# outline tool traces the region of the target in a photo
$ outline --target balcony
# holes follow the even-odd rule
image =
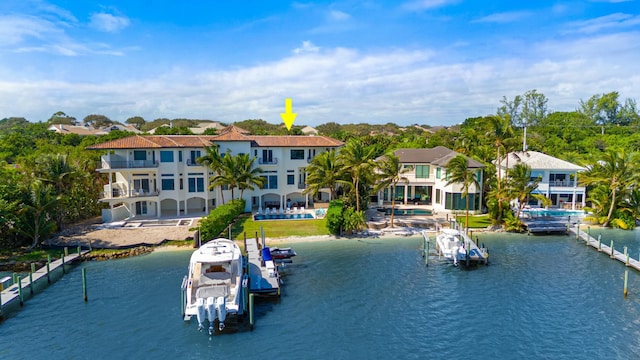
[[[101,193],[99,198],[100,200],[111,199],[139,198],[140,197],[154,197],[159,196],[160,191],[157,190],[153,191],[142,189],[133,189],[129,191],[123,190],[115,188],[110,191],[106,190]]]
[[[144,160],[114,161],[108,161],[104,159],[98,164],[97,168],[98,170],[103,169],[129,169],[152,168],[157,168],[159,164],[157,161],[148,160]]]
[[[203,164],[198,164],[195,159],[190,159],[189,157],[186,162],[187,166],[206,166]]]
[[[262,158],[258,158],[258,163],[261,165],[274,165],[278,163],[278,159],[276,157],[270,158],[264,158],[260,157]]]
[[[306,184],[302,183],[299,183],[297,187],[299,188],[297,189],[306,189]]]
[[[549,186],[562,187],[574,187],[575,185],[575,181],[573,180],[557,180],[553,181],[549,181]]]

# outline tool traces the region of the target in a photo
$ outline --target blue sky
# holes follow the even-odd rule
[[[503,96],[510,99],[533,88],[547,96],[550,111],[570,111],[593,95],[617,90],[622,98],[640,99],[640,5],[638,0],[546,1],[503,1],[441,0],[304,2],[300,1],[225,1],[107,0],[103,2],[68,0],[1,0],[0,5],[0,118],[19,115],[31,121],[43,121],[59,110],[80,119],[90,114],[102,114],[120,122],[138,114],[149,121],[158,118],[198,118],[229,122],[260,118],[272,123],[280,123],[286,97],[292,97],[297,125],[317,125],[328,122],[451,125],[470,117],[494,114]]]

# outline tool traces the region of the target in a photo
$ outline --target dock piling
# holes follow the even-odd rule
[[[51,258],[50,254],[48,254],[47,257],[46,269],[47,279],[48,284],[51,284],[50,272],[50,268]]]
[[[84,302],[88,302],[87,289],[86,270],[86,268],[83,268],[82,271],[82,276],[83,294]]]
[[[598,252],[601,252],[601,235],[598,235]]]
[[[254,324],[254,298],[255,294],[251,293],[250,295],[249,293],[249,314],[250,330],[253,330]]]
[[[610,257],[612,258],[616,257],[614,255],[614,244],[613,240],[611,240],[610,251]]]
[[[628,292],[628,271],[629,273],[628,269],[625,269],[624,280],[624,287],[623,294],[625,299],[627,298]]]
[[[31,263],[31,270],[29,273],[29,281],[30,293],[32,297],[34,294],[33,278],[33,274],[35,271],[35,264],[33,263]]]
[[[17,275],[17,279],[19,299],[20,307],[23,307],[24,305],[24,300],[22,290],[22,283],[20,275]]]

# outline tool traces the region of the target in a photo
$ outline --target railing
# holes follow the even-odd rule
[[[98,165],[98,169],[123,169],[146,168],[155,168],[159,165],[157,161],[147,160],[141,160],[119,161],[110,161],[102,160]]]
[[[574,187],[575,185],[575,181],[573,180],[556,180],[552,181],[549,181],[549,186],[566,187]]]
[[[99,199],[116,199],[138,197],[146,197],[159,196],[160,191],[157,190],[153,191],[141,189],[133,189],[129,191],[122,191],[119,189],[114,189],[111,191],[103,191],[100,195]]]
[[[258,158],[258,163],[261,164],[276,164],[278,163],[278,159],[275,157],[271,158]]]
[[[306,189],[306,184],[302,183],[299,183],[297,187],[299,188],[297,189]]]
[[[202,164],[198,164],[196,160],[194,159],[189,158],[186,162],[187,166],[205,166]]]

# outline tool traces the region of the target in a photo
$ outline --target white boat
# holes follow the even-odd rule
[[[488,254],[486,248],[479,248],[472,239],[468,237],[465,233],[455,229],[443,229],[437,234],[436,239],[437,249],[440,255],[451,261],[456,266],[462,262],[464,265],[468,265],[482,263],[487,264]]]
[[[200,331],[204,328],[205,319],[209,322],[209,333],[213,335],[215,322],[218,321],[218,330],[223,331],[225,327],[225,321],[229,315],[242,315],[244,311],[244,300],[247,289],[247,277],[243,274],[244,266],[244,259],[238,246],[235,242],[225,239],[215,239],[204,244],[192,254],[189,266],[189,272],[183,282],[183,288],[185,292],[184,317],[187,322],[196,315]]]

